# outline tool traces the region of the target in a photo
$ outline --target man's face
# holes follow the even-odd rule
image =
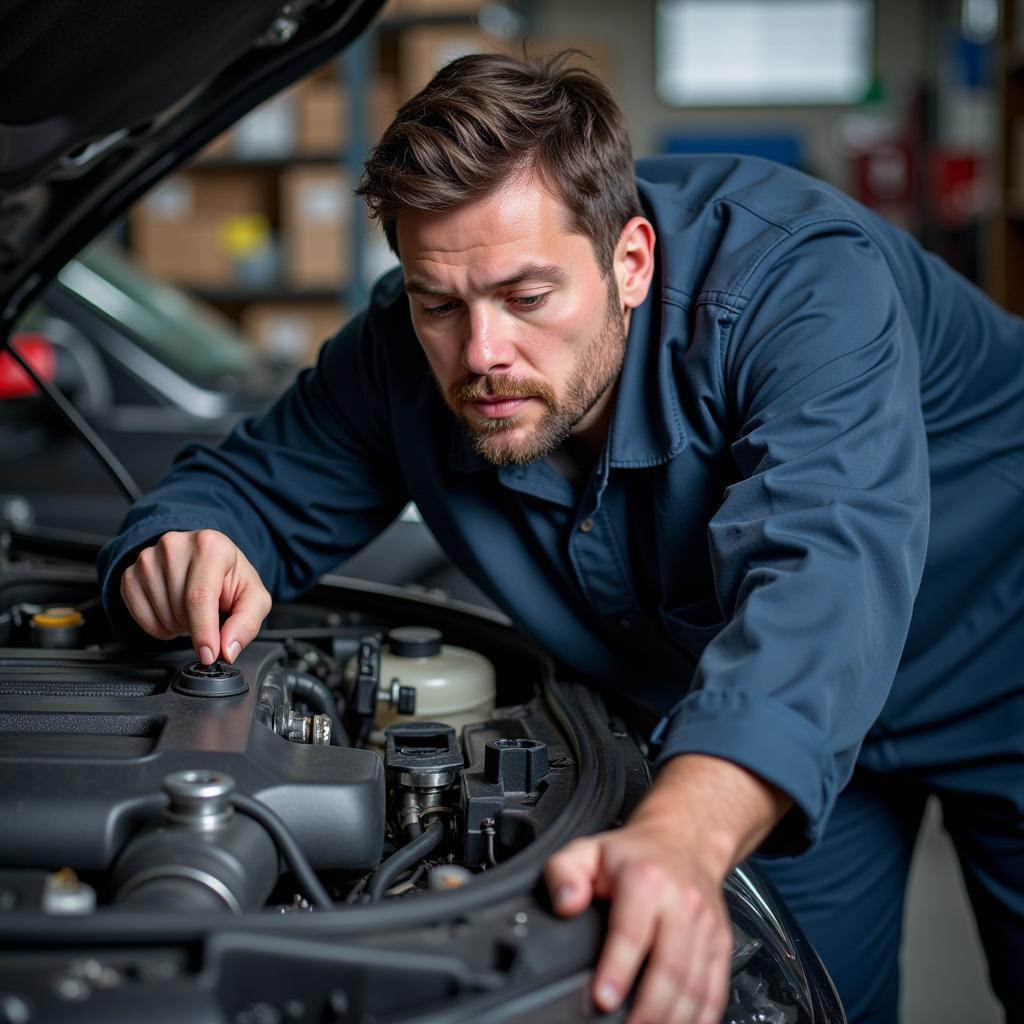
[[[405,212],[398,218],[397,233],[413,325],[446,402],[464,424],[478,452],[495,464],[525,464],[551,453],[571,434],[588,429],[605,413],[621,366],[626,343],[623,313],[614,281],[602,276],[589,239],[571,230],[568,209],[531,174],[507,182],[492,194],[442,213]]]

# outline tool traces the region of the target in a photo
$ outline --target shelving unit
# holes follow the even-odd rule
[[[1000,183],[999,204],[994,224],[989,281],[989,288],[994,297],[1007,309],[1019,315],[1024,315],[1024,0],[1003,0],[1000,37],[1001,59],[1001,137],[1003,141],[1000,165]]]
[[[374,78],[373,40],[361,41],[333,66],[321,70],[262,107],[207,148],[192,165],[157,189],[131,216],[128,242],[143,268],[215,306],[236,321],[252,342],[299,364],[311,361],[318,347],[366,297],[364,213],[350,190],[374,137],[395,109],[396,84]]]
[[[529,0],[489,9],[488,17],[512,35],[503,39],[490,34],[478,24],[484,0],[393,0],[374,30],[355,42],[331,69],[323,69],[272,100],[208,147],[191,166],[150,194],[129,221],[128,242],[143,268],[207,301],[238,322],[251,340],[301,364],[312,359],[320,343],[366,301],[372,280],[387,261],[382,239],[373,234],[363,204],[352,193],[372,144],[401,102],[421,87],[441,64],[467,51],[517,49],[518,34],[528,26]],[[263,117],[265,137],[251,131],[254,117]]]

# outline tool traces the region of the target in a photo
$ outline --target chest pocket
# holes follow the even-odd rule
[[[726,623],[716,600],[711,598],[668,609],[664,608],[659,609],[662,628],[667,638],[675,647],[684,651],[695,660],[699,659],[705,647],[724,627]]]

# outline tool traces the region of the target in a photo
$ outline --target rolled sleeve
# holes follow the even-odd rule
[[[722,389],[735,418],[732,453],[738,473],[708,527],[718,600],[728,622],[702,652],[690,691],[664,722],[659,763],[684,752],[703,753],[733,761],[781,788],[794,800],[795,809],[768,840],[764,853],[798,853],[819,838],[839,791],[849,778],[864,737],[885,703],[905,642],[927,546],[929,495],[927,448],[920,404],[917,344],[887,263],[873,241],[853,225],[831,224],[788,239],[750,277],[743,312],[722,322]]]

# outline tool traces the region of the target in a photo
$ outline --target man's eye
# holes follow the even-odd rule
[[[441,318],[452,312],[455,307],[455,302],[450,300],[438,306],[430,307],[424,307],[423,311],[428,317]]]
[[[520,308],[526,310],[530,310],[538,308],[544,304],[547,299],[547,293],[542,294],[514,297],[512,302]]]

